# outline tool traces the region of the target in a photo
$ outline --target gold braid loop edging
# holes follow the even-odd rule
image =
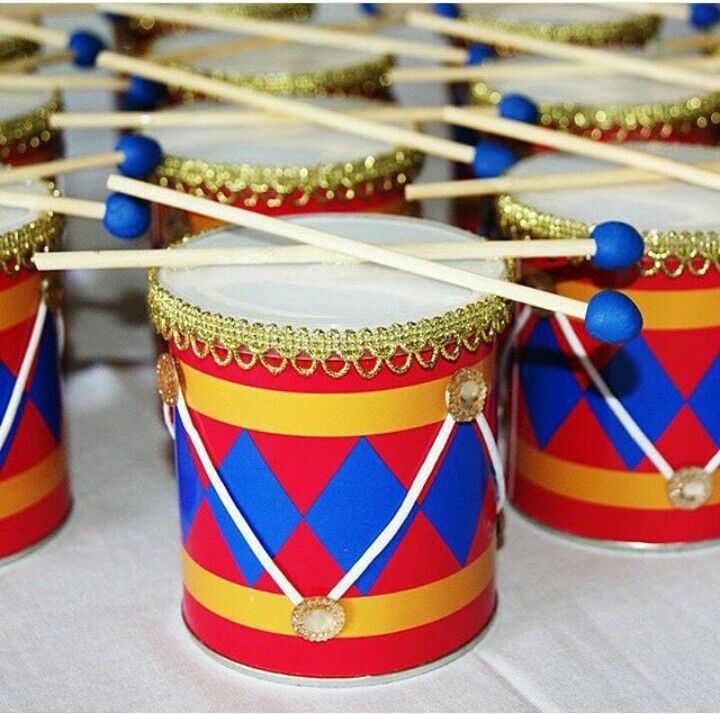
[[[148,297],[151,318],[157,332],[181,351],[189,349],[199,358],[210,356],[219,367],[233,363],[245,371],[259,364],[273,374],[278,374],[290,366],[303,376],[311,376],[319,367],[331,377],[342,377],[353,368],[364,378],[373,378],[385,367],[395,374],[405,374],[415,361],[426,370],[432,367],[442,358],[454,363],[464,351],[475,353],[482,344],[491,342],[503,332],[511,317],[510,302],[493,295],[435,318],[371,329],[349,330],[316,330],[250,322],[204,311],[173,295],[159,284],[156,270],[151,270]]]
[[[685,271],[696,277],[703,277],[713,267],[720,272],[720,235],[716,232],[692,231],[662,231],[648,229],[642,231],[645,244],[645,253],[640,265],[641,274],[646,277],[662,274],[670,278],[679,276]],[[498,220],[503,234],[506,238],[520,240],[565,239],[587,239],[593,227],[583,222],[542,212],[519,202],[509,195],[502,195],[497,198],[496,205]]]
[[[34,110],[24,114],[14,116],[6,120],[0,121],[0,159],[4,160],[14,153],[24,154],[26,151],[34,149],[44,143],[48,143],[59,138],[60,133],[56,130],[49,129],[49,116],[63,109],[60,94],[56,92],[48,102]]]
[[[39,49],[39,45],[30,41],[21,38],[7,37],[2,37],[0,40],[0,61],[7,61],[31,56],[37,53]]]
[[[354,162],[321,164],[309,167],[293,166],[261,166],[246,164],[214,164],[176,156],[167,156],[156,170],[155,179],[159,185],[203,197],[211,197],[222,203],[236,204],[240,201],[249,209],[262,202],[275,209],[290,201],[296,206],[304,206],[312,199],[321,201],[371,199],[376,191],[390,192],[412,181],[422,168],[425,156],[420,152],[403,147],[375,156],[370,156]]]

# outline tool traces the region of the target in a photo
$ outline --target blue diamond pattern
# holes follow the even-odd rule
[[[4,414],[6,410],[15,382],[15,378],[8,368],[0,361],[0,414]]]
[[[407,492],[365,438],[360,438],[354,447],[306,515],[306,521],[334,559],[346,571],[355,563],[391,519]],[[366,573],[358,584],[360,591],[366,593],[381,570],[375,568]],[[390,543],[380,557],[385,563],[393,551]],[[397,545],[399,538],[392,542]]]
[[[268,553],[273,556],[279,551],[301,520],[300,514],[260,455],[249,434],[243,431],[235,442],[218,470],[219,474],[235,503]],[[245,543],[213,489],[209,488],[208,500],[230,549],[247,582],[252,585],[263,572],[262,567]]]
[[[537,322],[528,342],[523,351],[520,367],[520,379],[534,434],[540,447],[544,448],[582,397],[582,391],[562,353],[549,321],[545,318]]]
[[[625,344],[613,357],[601,373],[612,392],[621,402],[651,441],[656,441],[670,424],[684,404],[683,398],[641,336]],[[628,468],[634,469],[644,457],[643,453],[629,437],[617,418],[612,414],[592,384],[587,390],[587,401]]]
[[[188,534],[204,494],[204,490],[191,454],[190,448],[185,431],[177,415],[175,421],[176,429],[175,448],[177,477],[179,498],[180,520],[183,543],[187,541]]]
[[[56,440],[60,438],[61,420],[61,401],[59,385],[58,347],[57,343],[54,323],[52,319],[48,318],[45,323],[38,350],[34,375],[28,391],[31,398]]]
[[[716,445],[720,446],[720,404],[718,400],[720,393],[720,354],[705,374],[688,401],[691,407]]]
[[[448,546],[460,565],[465,565],[477,528],[478,520],[486,489],[489,466],[479,437],[472,423],[459,424],[422,505],[422,510]]]

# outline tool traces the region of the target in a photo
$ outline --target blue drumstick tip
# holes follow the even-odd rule
[[[458,5],[454,3],[433,3],[432,6],[435,13],[443,17],[451,19],[458,19],[460,16],[460,11]]]
[[[539,109],[536,103],[524,95],[518,94],[507,94],[503,96],[498,105],[498,113],[501,117],[530,124],[537,124],[539,119]]]
[[[90,67],[94,66],[99,53],[106,49],[105,42],[97,35],[91,32],[84,30],[79,30],[71,33],[68,43],[68,48],[72,54],[74,64],[80,67]]]
[[[640,260],[644,251],[644,242],[640,233],[634,228],[626,223],[615,221],[609,221],[596,225],[589,236],[596,242],[596,252],[592,259],[593,263],[602,269],[615,270],[629,268]]]
[[[105,214],[103,220],[103,224],[110,234],[118,238],[125,240],[138,238],[148,230],[150,223],[150,209],[147,202],[124,194],[112,193],[107,197]]]
[[[593,296],[588,304],[585,320],[585,328],[591,336],[601,341],[609,343],[624,343],[638,336],[642,328],[642,315],[633,301],[622,293],[612,290],[604,290]]]
[[[470,46],[467,51],[467,65],[478,65],[491,58],[494,56],[494,52],[493,48],[485,44],[475,43]]]
[[[163,158],[163,152],[158,142],[151,138],[140,135],[130,134],[122,137],[115,143],[115,150],[124,153],[125,159],[117,165],[119,169],[124,175],[142,180],[152,174]]]
[[[480,141],[475,148],[475,154],[472,165],[473,171],[476,178],[494,178],[499,176],[518,161],[517,156],[513,150],[506,146],[492,141]]]
[[[359,3],[359,7],[364,14],[368,16],[379,16],[379,7],[377,3]]]
[[[168,92],[166,85],[142,77],[132,76],[128,80],[129,84],[128,89],[122,96],[122,106],[124,110],[136,111],[149,110],[156,108],[165,102]]]
[[[705,30],[709,29],[720,21],[720,10],[716,3],[692,3],[689,8],[689,22],[692,27],[699,30]]]

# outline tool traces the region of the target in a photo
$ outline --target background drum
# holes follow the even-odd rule
[[[154,129],[148,134],[159,141],[165,152],[165,158],[156,171],[154,179],[161,185],[276,216],[294,213],[364,211],[401,214],[409,211],[411,205],[404,200],[404,186],[413,180],[422,167],[423,155],[419,152],[300,123],[269,120],[235,129],[221,128]],[[189,233],[195,233],[215,224],[209,219],[162,206],[153,206],[153,241],[155,245],[166,245]],[[341,109],[368,106],[370,101],[317,100],[322,104]],[[201,112],[209,109],[237,111],[236,107],[225,107],[207,103],[191,104]]]
[[[64,457],[58,359],[58,340],[54,317],[61,296],[52,281],[44,280],[31,265],[30,258],[34,250],[58,250],[63,229],[63,220],[59,215],[16,209],[3,209],[0,219],[0,559],[17,554],[37,544],[56,530],[70,511],[70,494]],[[21,184],[22,191],[47,192],[47,185],[39,182]]]
[[[522,269],[530,278],[555,285],[559,293],[588,299],[599,287],[617,287],[627,292],[642,310],[646,327],[641,336],[619,348],[596,345],[576,322],[521,311],[516,328],[517,338],[510,407],[512,503],[536,521],[561,532],[609,543],[660,545],[698,543],[720,538],[720,494],[717,470],[720,463],[720,424],[717,405],[720,394],[720,244],[717,233],[718,211],[713,193],[670,181],[597,189],[553,191],[498,197],[498,219],[505,237],[534,239],[585,237],[590,226],[611,216],[644,229],[646,253],[639,267],[623,273],[603,273],[584,263],[526,261]],[[598,162],[562,154],[546,154],[521,161],[510,172],[516,176],[600,169]],[[647,144],[653,152],[692,161],[720,160],[717,149]]]
[[[149,300],[154,327],[169,341],[170,354],[160,356],[157,383],[166,405],[173,405],[183,547],[184,619],[196,639],[224,658],[265,672],[322,679],[389,675],[446,658],[477,637],[487,627],[495,607],[493,563],[497,490],[494,479],[494,358],[496,341],[509,321],[509,307],[504,301],[368,264],[254,266],[157,272],[151,276]],[[368,242],[469,241],[472,235],[439,224],[408,218],[330,214],[290,219]],[[176,247],[278,244],[278,239],[248,231],[218,229]],[[505,272],[503,263],[464,262],[466,267],[498,277]]]
[[[49,161],[62,155],[63,147],[60,131],[49,128],[48,121],[49,116],[61,108],[60,94],[49,92],[16,92],[0,91],[0,162],[12,165],[21,165]]]

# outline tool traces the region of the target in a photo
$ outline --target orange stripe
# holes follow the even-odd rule
[[[58,446],[51,454],[34,466],[16,475],[0,482],[0,518],[7,518],[30,507],[44,498],[58,486],[66,476],[64,453],[62,446]]]
[[[37,313],[40,297],[40,278],[38,274],[30,278],[25,279],[5,290],[0,291],[0,331],[3,331],[33,317]]]

